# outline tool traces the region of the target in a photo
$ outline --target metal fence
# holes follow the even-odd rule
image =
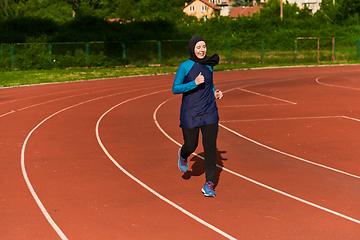
[[[68,42],[46,43],[28,43],[0,44],[0,70],[16,70],[91,67],[139,66],[166,65],[177,65],[189,58],[187,40],[177,40],[157,41],[124,42]],[[230,64],[244,64],[273,63],[277,64],[331,62],[356,61],[360,60],[360,39],[324,38],[310,38],[284,39],[245,39],[229,40],[207,40],[208,55],[215,53],[220,55],[221,63]]]

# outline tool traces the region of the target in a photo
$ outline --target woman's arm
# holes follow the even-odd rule
[[[212,84],[212,88],[214,93],[215,99],[222,99],[223,95],[222,91],[218,89],[216,91],[214,85],[215,84]]]
[[[177,72],[173,83],[172,92],[175,94],[180,94],[191,90],[197,87],[195,80],[187,83],[185,84],[183,84],[183,82],[187,73],[185,67],[182,65],[180,65]]]
[[[222,90],[217,89],[219,90],[216,90],[214,93],[215,99],[222,99],[223,95],[224,94],[220,91]]]

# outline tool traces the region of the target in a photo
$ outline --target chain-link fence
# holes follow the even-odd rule
[[[189,40],[177,40],[157,41],[122,42],[84,42],[30,43],[0,44],[0,70],[16,70],[91,67],[141,66],[164,65],[177,65],[189,58],[187,45]],[[360,60],[360,39],[328,38],[303,37],[291,40],[285,39],[256,39],[252,38],[236,39],[207,40],[208,55],[215,53],[220,54],[221,64],[256,64],[260,63],[275,64],[332,62],[356,61]]]

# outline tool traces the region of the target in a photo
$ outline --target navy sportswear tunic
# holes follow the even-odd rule
[[[174,94],[183,94],[180,113],[180,123],[189,129],[218,122],[219,120],[218,109],[216,103],[214,94],[215,90],[213,82],[213,68],[210,66],[197,63],[191,60],[187,60],[180,65],[175,77],[172,90]],[[205,82],[197,86],[194,79],[199,75],[200,71],[204,77]]]

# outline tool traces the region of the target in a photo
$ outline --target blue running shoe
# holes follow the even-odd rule
[[[202,189],[202,193],[205,195],[203,196],[210,197],[215,197],[214,186],[214,185],[210,180],[208,183],[207,181]]]
[[[179,153],[179,157],[178,166],[181,171],[185,173],[185,171],[186,173],[188,169],[188,165],[187,160],[181,157],[181,149],[180,147]]]

